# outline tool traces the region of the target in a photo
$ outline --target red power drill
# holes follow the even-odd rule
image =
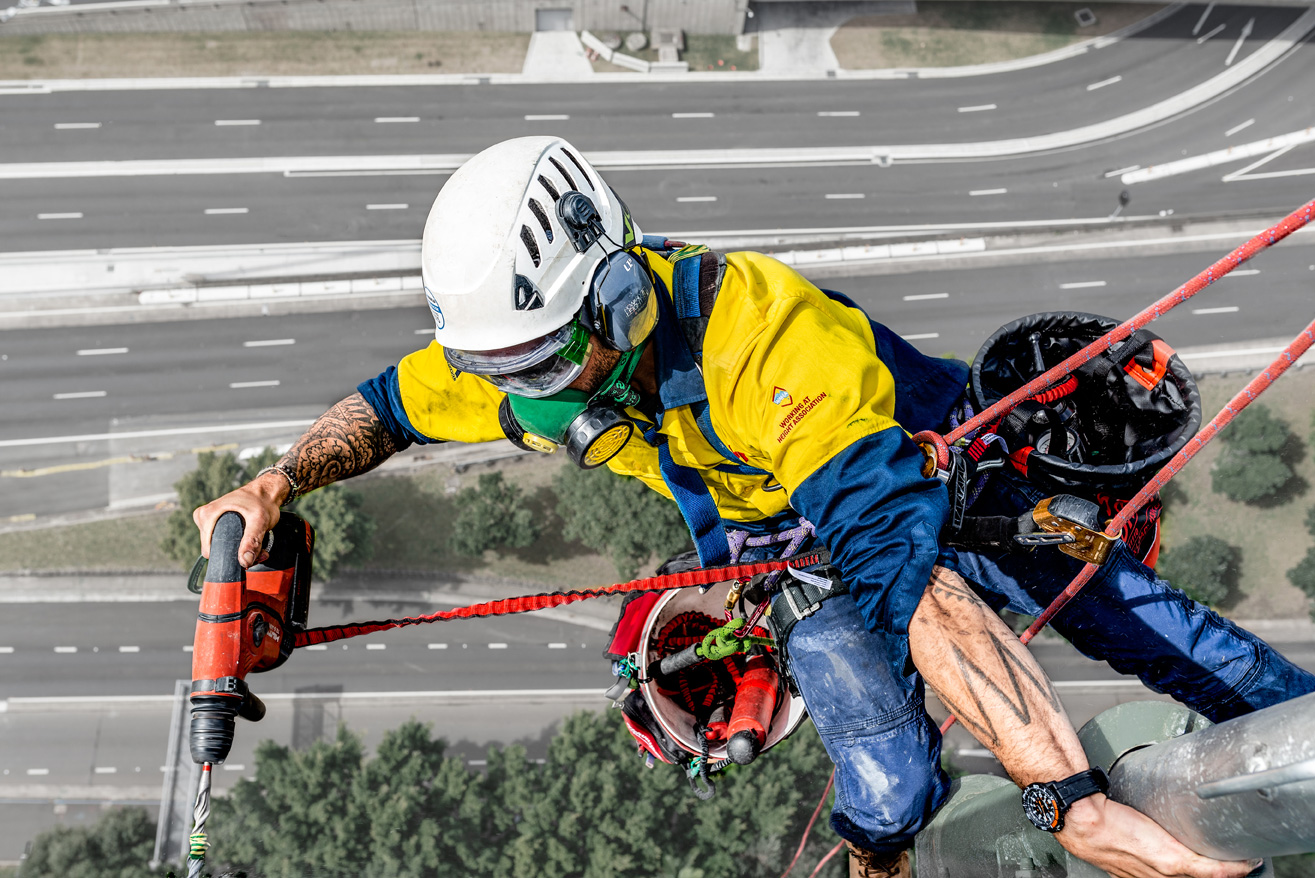
[[[314,530],[298,516],[285,510],[263,544],[269,558],[245,571],[237,560],[245,522],[236,511],[221,515],[212,534],[210,558],[201,593],[192,664],[190,749],[194,763],[223,763],[233,743],[236,716],[258,722],[265,715],[265,706],[249,689],[245,681],[248,673],[272,670],[285,662],[294,648],[295,633],[307,626]]]

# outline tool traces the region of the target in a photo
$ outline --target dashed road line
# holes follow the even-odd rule
[[[226,764],[223,766],[223,770],[228,771],[240,772],[245,770],[245,764]]]
[[[383,124],[414,123],[419,121],[420,117],[416,116],[398,116],[396,117],[375,117],[374,123]]]
[[[1095,288],[1105,287],[1108,282],[1101,280],[1097,281],[1089,281],[1062,283],[1059,285],[1059,289],[1064,290]]]
[[[78,647],[74,646],[54,646],[54,652],[58,654],[72,654],[78,652]]]
[[[125,354],[129,352],[129,348],[125,347],[117,347],[115,348],[81,349],[76,351],[76,356],[95,356]]]
[[[204,209],[204,215],[244,215],[249,213],[249,209],[245,207],[235,207],[231,208],[208,208]]]
[[[428,650],[446,650],[448,647],[448,643],[428,643]]]
[[[409,209],[409,204],[405,203],[375,203],[366,205],[366,210],[404,210]]]
[[[194,646],[190,644],[182,646],[182,652],[189,653],[193,652]]]
[[[53,127],[57,130],[75,130],[98,129],[103,125],[99,122],[68,122],[64,123],[55,123]]]
[[[1090,84],[1086,86],[1086,90],[1090,92],[1122,81],[1122,75],[1116,75],[1105,80]]]
[[[50,772],[48,768],[30,768],[25,771],[28,776],[44,776],[49,775]]]
[[[1229,273],[1228,277],[1232,277],[1253,276],[1261,273],[1260,269],[1237,269]]]
[[[80,212],[54,212],[52,213],[37,213],[37,219],[40,220],[84,219],[84,214]]]
[[[570,119],[570,116],[566,114],[533,114],[524,116],[524,121],[565,121]]]
[[[993,189],[971,190],[968,194],[972,197],[1005,194],[1008,192],[1007,188],[994,188]]]
[[[387,644],[381,643],[370,643],[366,645],[366,649],[372,651],[378,651],[387,649]]]
[[[280,385],[280,380],[265,380],[261,381],[233,382],[228,385],[230,389],[241,389],[270,387],[275,387]]]
[[[118,646],[118,652],[123,653],[140,653],[140,647],[135,645]]]
[[[1203,44],[1226,28],[1226,23],[1221,23],[1213,29],[1197,39],[1197,44],[1199,45]]]
[[[998,108],[996,104],[991,104],[977,105],[957,108],[959,113],[967,113],[980,112],[994,110]]]
[[[908,341],[923,340],[930,340],[939,338],[940,334],[936,331],[931,333],[926,333],[902,335],[900,337],[904,340]]]
[[[825,199],[830,200],[858,200],[866,198],[864,193],[829,193],[825,195]]]
[[[1197,35],[1212,11],[1214,7],[1214,2],[1208,3],[1191,32],[1193,36]]]
[[[1230,313],[1234,313],[1240,310],[1239,306],[1222,306],[1217,307],[1193,309],[1192,313],[1196,315],[1208,315]]]
[[[677,197],[676,202],[681,203],[715,202],[718,200],[716,196],[684,196],[682,197]]]
[[[291,338],[284,338],[282,339],[248,340],[243,342],[243,347],[248,348],[291,345],[295,344],[295,339]]]
[[[1225,137],[1230,137],[1249,127],[1255,123],[1255,119],[1252,118],[1229,129],[1225,133]]]
[[[547,649],[566,649],[569,645],[563,642],[554,642],[547,644]]]
[[[0,654],[10,654],[14,653],[14,647],[10,646],[0,646]]]
[[[494,650],[505,649],[509,648],[507,643],[489,643],[488,648]]]
[[[945,299],[949,298],[949,293],[934,293],[932,294],[922,294],[906,295],[902,297],[904,301],[919,301]]]
[[[816,113],[818,117],[858,117],[861,115],[860,111],[820,111]]]
[[[57,393],[53,395],[53,399],[58,400],[62,400],[92,398],[101,398],[107,396],[107,391],[101,390],[97,391],[89,391],[75,392]]]
[[[709,112],[673,112],[670,118],[677,119],[715,118],[715,113]]]
[[[324,644],[315,644],[313,645],[309,645],[304,648],[310,651],[325,651],[329,648]]]
[[[261,120],[257,119],[223,119],[214,121],[214,125],[220,127],[251,126],[257,126],[261,125]]]
[[[1134,165],[1104,173],[1104,177],[1107,178],[1118,176],[1141,169],[1141,165]]]
[[[94,767],[94,773],[100,775],[117,774],[117,767]]]
[[[427,329],[418,329],[414,331],[415,335],[436,335],[436,330],[432,328]]]

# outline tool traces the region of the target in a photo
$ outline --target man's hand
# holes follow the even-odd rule
[[[1257,867],[1261,862],[1224,862],[1202,856],[1185,847],[1149,818],[1134,809],[1096,794],[1075,802],[1065,817],[1065,828],[1055,837],[1070,853],[1118,878],[1242,878]]]
[[[221,515],[230,511],[240,513],[245,523],[244,532],[239,546],[238,559],[242,567],[247,568],[266,559],[268,554],[260,549],[264,536],[279,520],[281,506],[290,491],[288,480],[276,472],[270,472],[210,503],[193,511],[193,518],[200,531],[201,553],[209,558],[211,537],[216,523]]]

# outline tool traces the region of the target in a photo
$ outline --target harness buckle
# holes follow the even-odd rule
[[[801,620],[810,616],[820,609],[820,603],[811,603],[801,609],[795,599],[794,594],[797,589],[790,583],[783,582],[781,586],[781,592],[796,620]]]
[[[1102,531],[1099,521],[1099,507],[1094,503],[1071,495],[1061,494],[1040,501],[1032,512],[1032,520],[1039,529],[1048,533],[1069,536],[1071,540],[1060,540],[1055,543],[1060,551],[1085,562],[1099,565],[1104,563],[1121,536],[1110,536]]]

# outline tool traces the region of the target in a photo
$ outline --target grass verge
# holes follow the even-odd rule
[[[1161,7],[1134,3],[1089,5],[1098,20],[1093,25],[1079,28],[1073,14],[1079,4],[1050,2],[955,2],[949,0],[931,0],[919,3],[917,13],[910,15],[859,16],[842,26],[831,39],[831,46],[843,68],[856,70],[901,67],[949,67],[1006,61],[1044,53],[1123,28],[1157,11]]]
[[[328,32],[282,31],[274,32],[141,33],[68,35],[0,36],[0,79],[27,79],[384,74],[521,72],[530,34],[481,32]]]
[[[686,50],[680,53],[680,60],[688,62],[690,71],[756,71],[759,67],[757,50],[741,51],[736,48],[736,37],[731,35],[707,35],[685,34]],[[654,47],[631,53],[623,47],[618,51],[651,63],[658,61],[658,51]],[[597,58],[592,62],[595,72],[636,72]]]

